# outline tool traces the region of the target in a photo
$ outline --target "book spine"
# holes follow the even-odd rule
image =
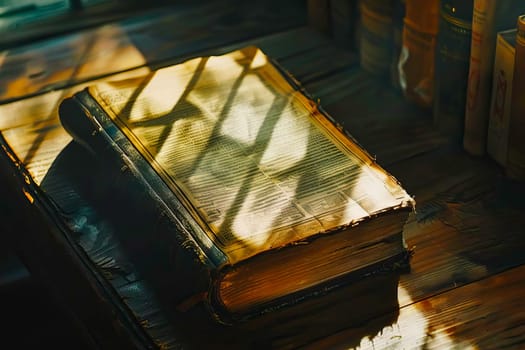
[[[509,177],[522,180],[525,179],[525,144],[524,140],[525,130],[525,100],[524,96],[525,86],[525,15],[521,15],[518,20],[518,29],[516,39],[515,56],[512,88],[511,109],[509,136],[508,156],[507,173]]]
[[[361,22],[359,44],[360,62],[363,69],[375,75],[384,76],[389,75],[392,58],[393,44],[393,36],[392,31],[394,2],[390,0],[361,0],[359,8],[360,10],[360,18]]]
[[[357,4],[356,0],[330,0],[330,14],[332,29],[332,34],[335,42],[338,46],[349,49],[356,49],[357,47],[355,38],[356,36],[357,10]]]
[[[434,69],[436,37],[438,31],[439,9],[439,0],[430,0],[423,3],[417,0],[406,0],[406,15],[404,19],[402,46],[398,67],[399,75],[399,83],[405,97],[409,100],[423,107],[431,107],[433,98],[434,78]]]
[[[309,25],[318,31],[326,35],[329,35],[331,31],[330,16],[330,7],[329,9],[330,1],[328,0],[307,0],[307,12]]]
[[[392,85],[396,90],[401,91],[401,87],[399,77],[399,72],[398,68],[400,55],[402,47],[402,43],[403,29],[404,25],[403,22],[405,15],[405,0],[396,0],[394,7],[393,14],[392,41],[392,56],[390,68],[390,78]]]
[[[101,182],[105,182],[106,192],[112,194],[112,205],[116,208],[111,214],[119,229],[130,234],[128,239],[149,248],[136,253],[142,261],[160,261],[167,270],[161,272],[170,276],[170,280],[162,282],[176,287],[171,298],[179,311],[187,311],[198,305],[204,305],[210,309],[214,308],[209,304],[208,293],[211,287],[213,271],[223,264],[226,258],[215,246],[202,244],[192,219],[172,192],[149,165],[110,118],[85,90],[63,101],[59,107],[59,114],[62,125],[72,135],[74,140],[95,154],[104,156],[98,157],[107,171]]]
[[[469,76],[467,92],[467,100],[465,114],[465,126],[463,143],[466,151],[473,155],[481,156],[485,153],[486,145],[488,119],[494,58],[496,41],[496,32],[514,27],[516,18],[521,11],[525,11],[525,3],[521,0],[502,0],[498,1],[474,0],[471,47],[470,54]]]
[[[497,40],[494,63],[491,104],[489,114],[489,120],[487,140],[487,151],[489,155],[501,165],[505,167],[507,163],[507,156],[511,100],[515,53],[514,40],[510,42],[505,39],[504,35],[500,32],[497,36]],[[516,36],[516,30],[511,30],[509,34]]]
[[[434,96],[433,107],[434,121],[438,129],[455,141],[460,142],[463,136],[466,95],[470,54],[471,33],[473,6],[473,0],[442,0],[440,8],[440,15],[435,66]]]

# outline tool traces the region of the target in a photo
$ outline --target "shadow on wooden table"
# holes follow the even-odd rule
[[[116,178],[100,166],[96,159],[75,143],[70,143],[56,159],[40,186],[56,203],[64,220],[71,229],[70,235],[85,252],[95,266],[92,272],[105,279],[105,283],[120,295],[112,301],[128,312],[156,344],[167,348],[176,343],[192,348],[211,346],[215,348],[296,348],[344,329],[352,328],[356,331],[350,336],[345,332],[344,344],[349,347],[358,346],[363,338],[372,338],[383,329],[395,323],[399,314],[398,297],[398,283],[401,271],[372,275],[361,280],[330,292],[326,296],[310,298],[293,306],[269,313],[233,326],[220,325],[210,318],[204,305],[199,304],[187,312],[180,312],[174,296],[183,286],[184,280],[174,278],[170,247],[157,238],[157,234],[129,226],[127,218],[131,215],[139,215],[115,207],[115,192],[108,191],[109,186]],[[90,302],[82,299],[83,306],[72,305],[73,309],[84,309]],[[63,288],[74,289],[67,281],[63,281]]]

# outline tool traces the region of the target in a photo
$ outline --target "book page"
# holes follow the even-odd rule
[[[145,78],[97,85],[90,91],[171,188],[193,207],[211,238],[228,256],[232,264],[263,251],[348,225],[391,207],[398,206],[410,197],[378,167],[369,166],[371,159],[363,157],[364,153],[355,154],[350,147],[357,148],[318,112],[313,104],[291,86],[259,50],[248,48],[227,55],[195,59],[179,65],[160,70]]]

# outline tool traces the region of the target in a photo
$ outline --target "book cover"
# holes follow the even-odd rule
[[[514,70],[513,77],[509,133],[508,157],[507,168],[507,174],[512,178],[523,180],[525,177],[525,142],[522,140],[525,133],[525,100],[523,97],[523,92],[525,88],[525,15],[520,15],[518,18],[515,52]]]
[[[392,36],[393,40],[392,51],[392,57],[390,65],[390,79],[393,87],[397,90],[401,90],[401,87],[399,77],[399,68],[398,70],[400,56],[402,48],[402,42],[405,12],[406,5],[405,4],[405,0],[396,0],[393,11],[393,15]]]
[[[501,165],[505,167],[507,163],[508,137],[509,133],[510,112],[512,92],[512,85],[514,70],[515,44],[517,29],[503,31],[498,33],[496,47],[493,73],[492,92],[489,114],[489,120],[487,140],[487,151],[489,155]]]
[[[471,36],[473,8],[473,0],[442,0],[440,6],[440,15],[436,54],[433,110],[435,125],[446,135],[459,143],[463,138],[465,114],[466,94],[469,67]]]
[[[402,46],[398,67],[399,73],[399,83],[405,97],[409,100],[423,107],[431,107],[433,99],[436,36],[438,31],[439,9],[439,1],[437,0],[423,2],[415,0],[406,0],[406,15],[404,19]]]
[[[359,51],[361,67],[368,72],[380,76],[389,76],[393,54],[394,38],[393,27],[395,3],[393,0],[361,0],[359,4],[360,16],[359,45]]]
[[[518,0],[489,1],[483,0],[474,0],[474,6],[472,28],[472,36],[470,53],[469,76],[467,91],[467,99],[465,115],[465,128],[463,142],[466,151],[474,155],[484,155],[486,148],[488,118],[489,112],[493,69],[497,32],[514,27],[517,16],[525,11],[525,2]]]
[[[257,315],[323,294],[360,276],[389,268],[393,262],[405,261],[407,255],[402,233],[404,223],[415,203],[393,177],[385,171],[304,92],[294,79],[285,73],[257,48],[249,47],[222,56],[202,57],[154,72],[143,78],[97,84],[63,102],[60,107],[60,117],[63,125],[75,139],[100,157],[117,176],[114,183],[116,216],[121,215],[131,229],[144,229],[155,224],[159,216],[164,218],[162,239],[182,256],[174,270],[192,280],[176,298],[182,307],[190,307],[197,302],[204,302],[219,320],[227,322]]]

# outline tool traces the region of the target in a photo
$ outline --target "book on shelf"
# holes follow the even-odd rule
[[[496,44],[496,34],[501,31],[515,27],[516,19],[520,13],[525,13],[525,2],[521,0],[502,0],[498,1],[474,0],[474,5],[472,25],[472,34],[470,54],[469,75],[467,91],[467,100],[465,114],[465,124],[463,144],[466,151],[474,155],[481,155],[485,154],[487,142],[487,134],[494,59]]]
[[[332,25],[330,19],[330,0],[307,0],[307,11],[308,21],[309,25],[325,35],[329,35],[331,33],[331,29]]]
[[[335,43],[339,46],[344,48],[353,49],[357,49],[356,40],[356,30],[358,19],[357,0],[330,0],[330,14],[332,33]]]
[[[403,237],[403,226],[415,203],[394,177],[381,168],[367,152],[314,102],[295,80],[257,48],[249,47],[220,56],[202,57],[159,70],[140,78],[95,84],[63,101],[59,111],[62,124],[72,137],[96,155],[107,169],[114,198],[115,216],[131,230],[144,230],[143,235],[151,234],[174,255],[173,278],[181,281],[180,290],[172,297],[184,310],[203,303],[213,316],[223,322],[233,322],[263,314],[330,291],[368,275],[390,270],[407,262],[407,252]]]
[[[362,68],[370,73],[380,76],[388,76],[391,71],[391,66],[393,54],[394,36],[392,29],[394,21],[394,14],[396,3],[394,0],[360,0],[359,5],[360,22],[358,42],[359,48],[360,63]]]
[[[512,91],[512,85],[514,70],[515,46],[517,29],[511,29],[497,33],[497,39],[493,71],[493,79],[491,93],[487,139],[487,153],[502,166],[505,167],[507,163],[508,142]]]
[[[393,87],[397,90],[401,90],[401,87],[399,77],[399,68],[398,70],[400,56],[402,48],[403,27],[404,27],[403,21],[405,16],[405,11],[406,7],[405,0],[396,0],[394,4],[393,12],[392,19],[393,17],[392,26],[392,56],[390,64],[390,80]]]
[[[456,142],[460,143],[463,137],[465,116],[466,94],[469,66],[473,9],[473,0],[441,0],[439,26],[436,47],[433,111],[435,123],[439,130]]]
[[[515,44],[515,52],[514,69],[512,85],[512,90],[509,134],[508,157],[506,170],[509,177],[521,180],[525,180],[525,144],[524,140],[525,130],[525,100],[524,96],[525,86],[525,14],[518,17],[516,41]]]
[[[409,100],[423,107],[431,107],[433,98],[436,37],[438,32],[439,14],[439,0],[431,0],[423,2],[416,0],[406,0],[406,14],[404,20],[402,43],[402,47],[398,66],[399,74],[399,84],[405,97]]]

